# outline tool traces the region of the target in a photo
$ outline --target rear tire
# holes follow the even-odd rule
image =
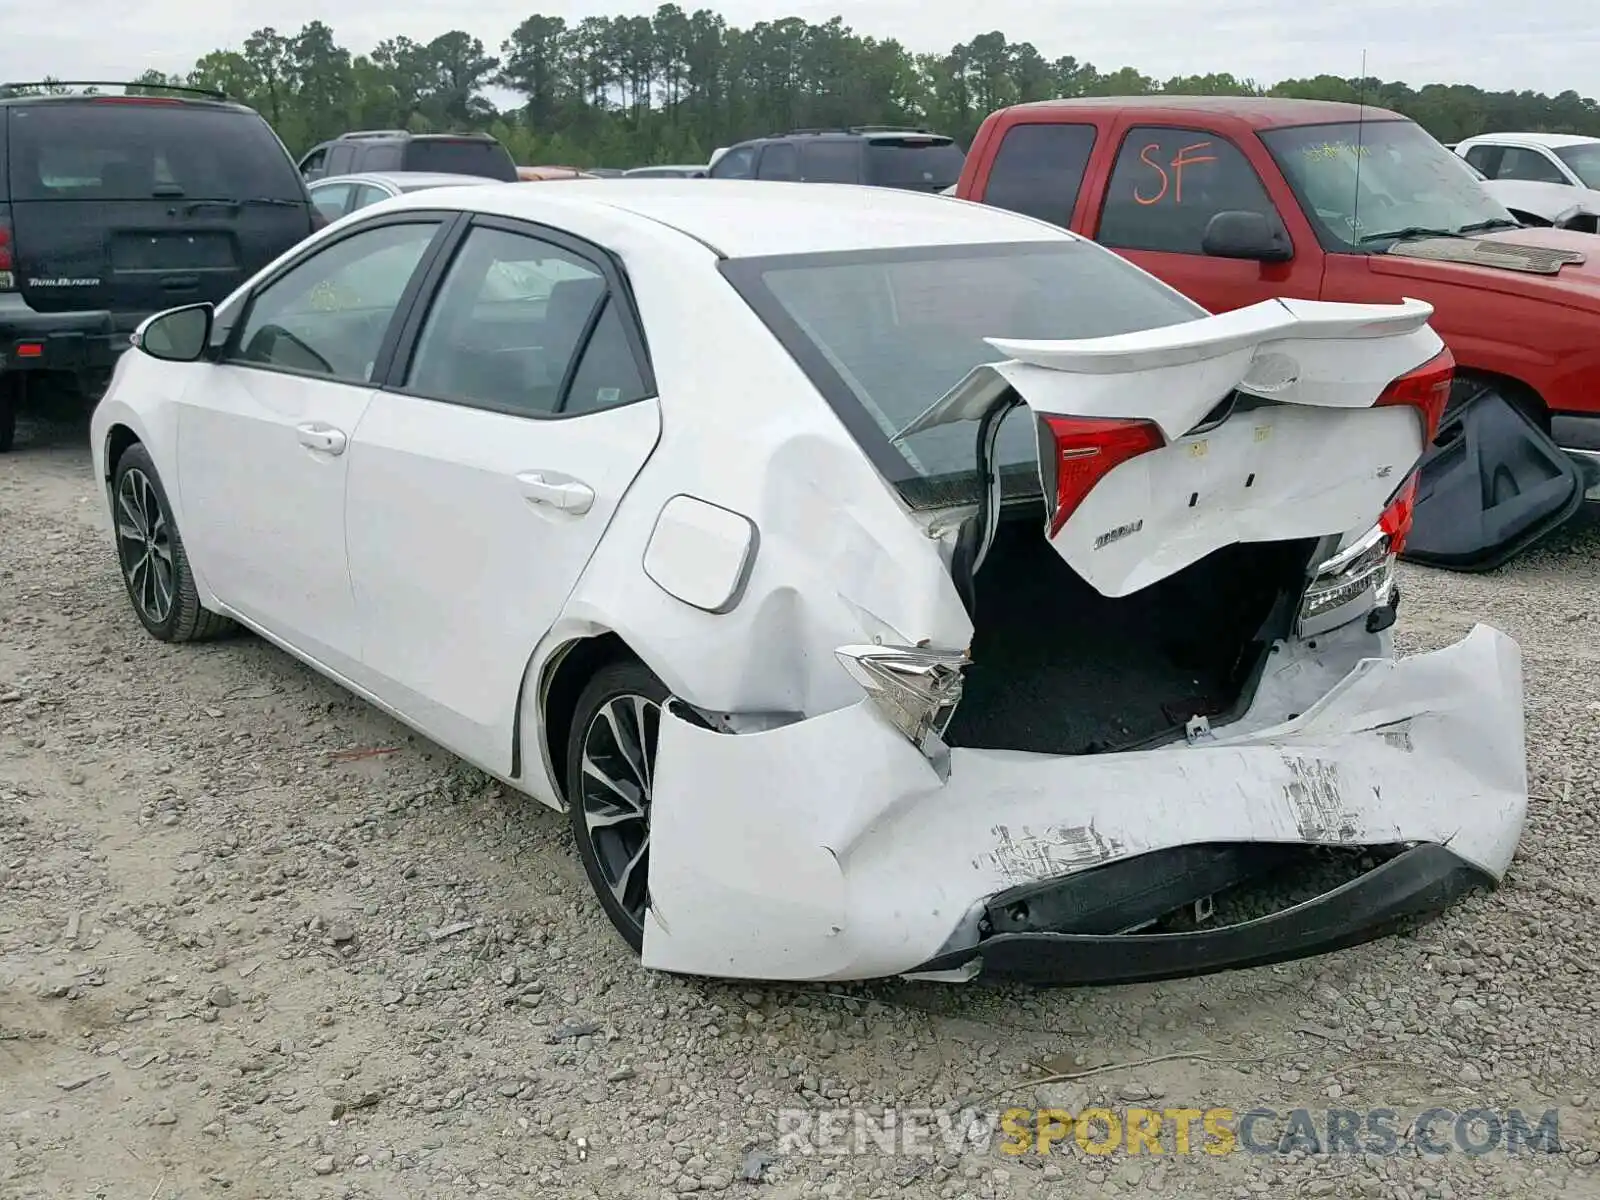
[[[651,790],[662,707],[670,692],[648,668],[634,659],[601,666],[580,695],[575,708],[567,752],[567,801],[573,835],[584,870],[609,920],[636,954],[642,949],[644,915],[649,905],[648,879]]]
[[[135,442],[122,453],[113,473],[111,503],[119,566],[134,613],[149,633],[160,640],[173,643],[213,639],[238,628],[230,619],[208,611],[201,605],[182,539],[153,461],[143,445]]]

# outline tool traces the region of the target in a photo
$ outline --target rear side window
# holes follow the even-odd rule
[[[1094,125],[1057,123],[1013,125],[1005,134],[992,165],[983,195],[984,203],[1068,227],[1080,191],[1096,135]]]
[[[802,153],[802,178],[808,182],[859,183],[861,178],[861,144],[855,139],[825,139],[803,144]]]
[[[120,100],[45,104],[11,109],[8,174],[13,200],[281,199],[303,202],[305,197],[299,172],[264,120],[252,113],[180,103],[127,102]]]
[[[866,182],[872,185],[938,192],[958,182],[965,160],[965,153],[949,138],[908,137],[904,138],[872,138],[866,147]]]
[[[508,182],[517,180],[516,166],[506,148],[497,141],[479,139],[418,138],[406,144],[402,162],[396,167],[407,170],[479,176]]]
[[[1221,211],[1238,210],[1258,212],[1277,223],[1277,211],[1253,166],[1235,145],[1214,133],[1184,128],[1147,127],[1131,129],[1123,143],[1112,173],[1096,239],[1104,245],[1121,249],[1201,254],[1205,229],[1211,218]]]
[[[759,161],[757,176],[761,180],[793,181],[798,179],[798,154],[793,144],[784,142],[769,143],[764,149]]]
[[[392,142],[374,142],[361,145],[357,157],[359,169],[368,172],[394,171],[403,169],[404,161],[402,148],[400,144]]]

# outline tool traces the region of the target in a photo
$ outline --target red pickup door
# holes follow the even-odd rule
[[[1600,240],[1590,233],[1520,227],[1463,162],[1409,119],[1382,109],[1329,102],[1268,98],[1154,96],[1053,101],[1015,106],[989,115],[974,141],[955,195],[1034,216],[1099,241],[1216,313],[1276,297],[1381,303],[1417,298],[1434,306],[1433,325],[1457,359],[1457,375],[1447,419],[1419,472],[1415,524],[1405,557],[1445,568],[1480,570],[1496,566],[1563,523],[1581,507],[1586,491],[1600,499]]]

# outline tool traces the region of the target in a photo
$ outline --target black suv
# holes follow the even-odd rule
[[[142,94],[18,94],[47,84],[0,84],[0,452],[12,447],[18,403],[62,395],[81,401],[96,401],[132,331],[145,316],[184,304],[222,300],[251,275],[325,223],[318,217],[287,149],[258,112],[203,89],[163,88],[158,96],[144,85],[81,83],[69,87],[139,87]]]
[[[502,143],[488,133],[414,134],[401,130],[351,131],[312,148],[300,161],[299,170],[308,181],[328,176],[405,171],[470,175],[506,182],[518,182],[516,164]]]
[[[965,152],[952,138],[924,129],[877,126],[859,126],[846,129],[805,129],[737,143],[720,156],[708,172],[712,179],[750,179],[860,184],[940,193],[957,182],[964,164]]]

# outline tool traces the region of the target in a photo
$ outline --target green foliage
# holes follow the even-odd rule
[[[798,127],[880,123],[919,123],[968,141],[989,111],[1012,103],[1059,97],[1167,93],[1189,95],[1269,95],[1365,102],[1405,112],[1446,142],[1497,129],[1600,134],[1600,105],[1575,93],[1487,92],[1469,85],[1424,85],[1323,75],[1266,86],[1225,72],[1157,80],[1129,66],[1106,72],[1068,55],[1048,61],[1034,46],[988,31],[943,53],[915,54],[898,42],[857,35],[838,16],[818,25],[793,17],[736,29],[713,11],[666,4],[650,16],[588,17],[571,24],[561,17],[533,14],[519,24],[494,54],[465,32],[453,29],[423,44],[398,35],[357,56],[337,44],[330,26],[315,20],[292,35],[263,27],[236,49],[218,49],[199,60],[184,82],[148,71],[139,84],[186,82],[220,89],[261,111],[295,152],[352,128],[406,128],[417,132],[489,129],[525,164],[632,166],[649,162],[704,161],[711,149],[747,137]],[[493,86],[521,97],[517,105],[499,113],[483,94]]]

